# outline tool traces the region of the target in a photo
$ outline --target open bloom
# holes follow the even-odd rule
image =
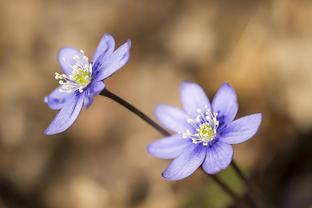
[[[172,136],[166,137],[151,144],[147,147],[147,151],[152,155],[159,158],[168,159],[174,159],[162,174],[165,179],[172,180],[179,180],[189,176],[198,168],[201,166],[206,173],[210,174],[214,174],[228,167],[232,160],[233,154],[232,144],[237,144],[245,141],[252,137],[257,131],[261,122],[261,114],[259,113],[246,116],[236,120],[234,119],[238,110],[237,96],[234,90],[230,85],[226,83],[222,85],[216,94],[211,104],[203,89],[198,84],[187,82],[181,84],[181,99],[184,110],[179,109],[168,105],[161,105],[156,108],[156,116],[161,123],[169,129],[175,132]]]
[[[59,50],[58,57],[59,64],[63,70],[64,74],[55,73],[55,79],[59,80],[60,86],[43,99],[50,108],[56,110],[60,110],[45,132],[45,134],[50,135],[62,132],[71,126],[78,116],[83,106],[89,107],[93,102],[93,97],[99,94],[105,87],[103,81],[114,73],[124,65],[126,64],[129,58],[129,52],[131,45],[130,40],[125,43],[115,50],[115,39],[109,34],[105,34],[102,38],[93,56],[92,61],[89,60],[82,50],[78,50],[71,48],[63,48]]]

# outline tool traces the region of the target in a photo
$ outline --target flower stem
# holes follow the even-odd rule
[[[239,198],[236,193],[233,192],[219,177],[215,175],[210,175],[211,179],[215,180],[213,181],[215,182],[222,188],[224,192],[230,196],[234,201],[238,201]]]
[[[261,208],[266,207],[270,207],[266,202],[260,192],[258,188],[259,187],[255,187],[254,184],[251,183],[243,173],[235,161],[233,160],[231,164],[231,165],[236,173],[240,178],[246,185],[250,191],[248,195],[247,193],[247,196],[250,195],[249,197],[252,202],[258,206],[255,206]]]
[[[121,105],[139,117],[150,125],[160,133],[164,136],[170,136],[171,134],[166,130],[149,117],[141,111],[131,104],[122,98],[109,91],[106,87],[100,94],[101,95],[109,98]],[[226,193],[232,198],[235,200],[239,199],[237,195],[220,179],[215,175],[210,175],[211,177],[224,191]]]
[[[249,186],[249,182],[247,178],[240,169],[234,160],[233,160],[231,164],[233,168],[236,173],[244,182],[245,184]]]
[[[139,117],[150,125],[164,136],[170,136],[170,133],[158,124],[145,114],[141,111],[125,100],[111,92],[106,88],[104,88],[104,90],[99,94],[101,95],[109,98],[113,100],[127,109]]]

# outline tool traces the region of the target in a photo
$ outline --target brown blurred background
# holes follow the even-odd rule
[[[312,0],[221,0],[217,1],[191,0],[144,0],[96,0],[92,1],[74,0],[0,0],[0,116],[0,207],[97,208],[113,207],[166,208],[226,207],[235,205],[208,177],[199,171],[190,178],[177,182],[167,182],[159,175],[170,161],[155,159],[145,152],[146,145],[160,137],[158,133],[136,117],[108,99],[98,96],[90,109],[83,111],[73,126],[64,133],[48,137],[42,133],[57,112],[48,109],[42,98],[58,85],[53,72],[60,72],[56,57],[59,47],[70,46],[83,49],[90,58],[100,38],[106,32],[112,33],[119,45],[130,38],[132,42],[130,62],[106,83],[110,90],[130,101],[149,115],[153,116],[153,108],[160,103],[179,105],[179,83],[184,80],[196,81],[204,87],[211,97],[224,80],[229,82],[239,94],[240,116],[260,111],[264,115],[260,132],[251,140],[235,147],[235,158],[247,175],[260,184],[266,192],[270,201],[278,207],[311,207],[312,178],[311,173],[312,81]],[[245,188],[230,168],[220,174],[244,198]]]

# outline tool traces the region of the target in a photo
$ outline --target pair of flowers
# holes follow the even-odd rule
[[[187,82],[181,83],[181,101],[183,106],[183,110],[167,105],[161,105],[156,108],[155,114],[160,123],[173,132],[172,136],[166,137],[148,145],[147,150],[150,154],[156,157],[166,159],[174,159],[163,173],[163,177],[169,180],[179,180],[187,177],[192,174],[200,165],[207,174],[214,174],[228,167],[232,160],[233,154],[232,144],[237,144],[245,141],[252,137],[257,131],[261,122],[261,113],[254,114],[234,120],[238,110],[237,96],[234,90],[230,85],[226,83],[221,86],[211,103],[202,88],[195,83]],[[93,97],[99,94],[105,87],[103,81],[110,76],[128,62],[129,58],[129,51],[132,43],[128,41],[115,50],[115,42],[113,37],[106,33],[102,38],[98,46],[91,62],[87,58],[82,50],[78,51],[71,48],[65,48],[61,49],[58,55],[58,59],[64,74],[56,74],[55,78],[59,81],[60,86],[47,96],[45,97],[45,101],[51,109],[60,110],[45,132],[45,134],[50,135],[62,132],[69,128],[78,116],[83,106],[89,107],[93,101]]]

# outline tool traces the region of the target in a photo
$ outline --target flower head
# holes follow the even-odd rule
[[[62,132],[71,126],[78,116],[83,106],[89,107],[93,102],[93,97],[99,94],[105,87],[103,81],[114,73],[124,65],[126,64],[129,58],[129,52],[131,45],[130,40],[125,43],[115,50],[115,39],[109,34],[105,34],[102,38],[90,62],[83,50],[78,50],[71,48],[63,48],[59,50],[58,59],[60,65],[63,70],[64,74],[55,73],[55,79],[59,81],[60,86],[43,99],[51,109],[60,110],[45,132],[45,134],[50,135]]]
[[[163,177],[169,180],[179,180],[189,176],[198,168],[201,166],[206,173],[210,174],[214,174],[228,167],[232,160],[233,154],[232,144],[237,144],[245,141],[251,138],[257,131],[261,122],[261,114],[259,113],[246,116],[236,120],[234,119],[238,110],[237,96],[234,90],[230,85],[226,83],[221,86],[211,103],[203,90],[198,84],[187,82],[181,84],[181,99],[184,111],[168,105],[161,105],[157,107],[155,112],[158,119],[162,124],[175,133],[171,136],[158,140],[147,146],[147,151],[152,155],[159,158],[168,159],[174,159],[168,167],[163,173]]]

